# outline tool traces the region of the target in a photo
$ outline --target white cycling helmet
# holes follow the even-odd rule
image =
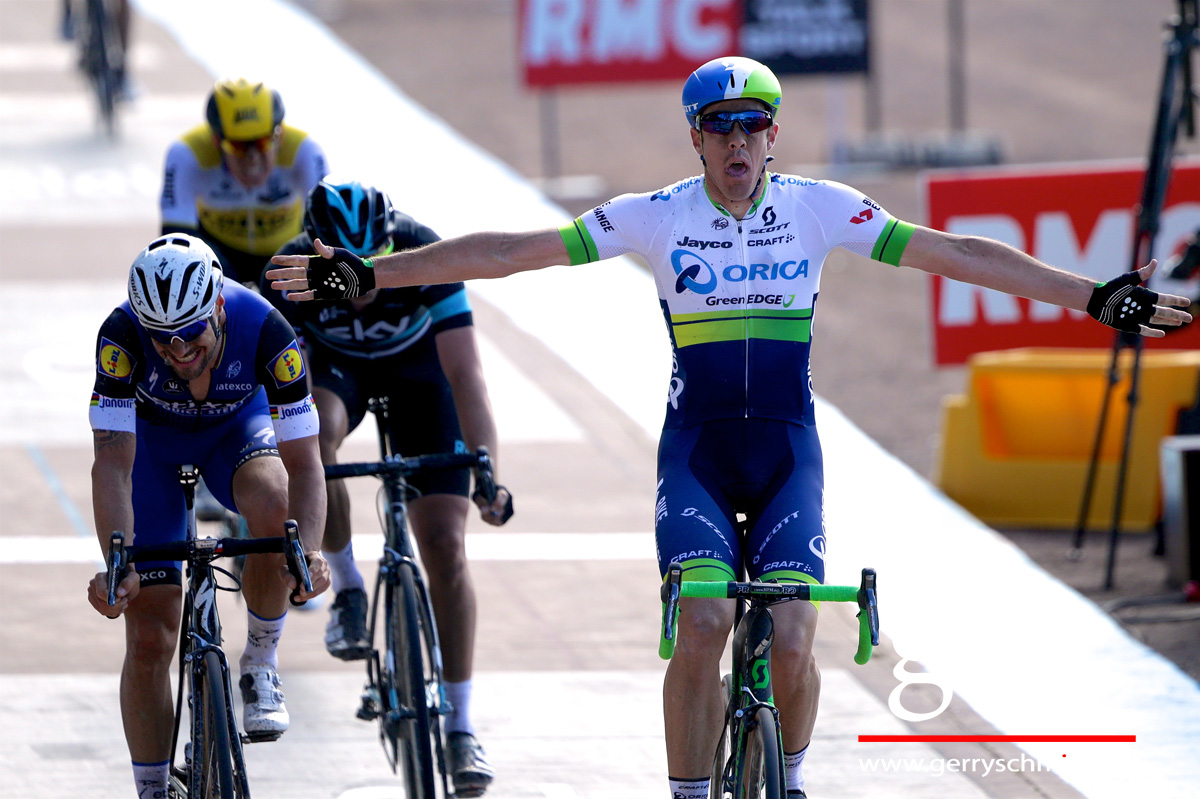
[[[137,256],[130,269],[128,292],[130,305],[141,324],[150,329],[169,331],[177,330],[193,322],[206,318],[212,313],[223,286],[223,274],[213,250],[201,238],[173,232],[155,239]]]

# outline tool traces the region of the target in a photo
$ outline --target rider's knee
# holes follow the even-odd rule
[[[137,619],[129,617],[126,639],[126,651],[128,659],[147,668],[167,667],[171,662],[175,649],[177,631],[171,626],[154,619]]]

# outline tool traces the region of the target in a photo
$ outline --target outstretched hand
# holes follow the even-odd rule
[[[344,248],[331,248],[319,239],[315,239],[314,246],[317,256],[297,255],[275,255],[270,262],[280,268],[270,269],[265,274],[274,289],[286,292],[288,299],[296,301],[349,299],[361,296],[375,288],[375,280],[370,260],[365,261]]]
[[[1147,265],[1105,283],[1098,284],[1093,290],[1087,309],[1089,315],[1104,324],[1127,333],[1137,333],[1148,338],[1161,338],[1167,334],[1161,327],[1176,327],[1192,321],[1192,314],[1176,309],[1188,307],[1191,303],[1190,299],[1178,295],[1162,294],[1146,289],[1141,284],[1148,280],[1157,268],[1157,260],[1151,260]]]

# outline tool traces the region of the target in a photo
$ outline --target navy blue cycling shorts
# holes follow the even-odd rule
[[[749,579],[820,583],[824,581],[823,462],[816,428],[781,421],[751,418],[712,421],[681,429],[665,429],[660,440],[655,525],[660,572],[664,574],[671,561],[683,564],[685,580],[734,580],[740,577],[742,565]],[[739,535],[738,513],[746,517],[746,535]]]
[[[161,544],[184,540],[186,536],[186,503],[179,477],[179,465],[191,464],[198,468],[213,496],[230,510],[236,512],[232,491],[233,474],[242,464],[256,457],[279,455],[265,392],[260,391],[228,419],[201,432],[177,430],[137,421],[136,452],[132,475],[135,545]],[[136,566],[144,585],[180,583],[179,562],[139,562]]]

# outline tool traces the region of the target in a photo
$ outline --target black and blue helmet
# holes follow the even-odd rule
[[[362,258],[376,254],[389,243],[394,232],[393,207],[386,193],[372,186],[368,186],[356,181],[342,181],[327,177],[317,184],[309,194],[306,203],[304,223],[306,233],[313,239],[319,238],[328,245],[347,249]]]

